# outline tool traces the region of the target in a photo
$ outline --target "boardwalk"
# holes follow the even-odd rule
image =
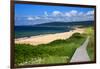
[[[86,49],[89,41],[89,36],[83,44],[81,44],[83,45],[76,49],[76,50],[73,56],[72,57],[71,61],[69,62],[79,62],[90,61],[90,58],[89,57]]]

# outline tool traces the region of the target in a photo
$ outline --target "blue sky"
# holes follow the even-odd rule
[[[26,25],[27,25],[31,24],[29,25],[33,24],[31,25],[38,24],[47,22],[58,21],[63,21],[67,22],[76,21],[81,21],[94,20],[94,8],[89,8],[75,7],[56,6],[39,5],[25,4],[15,4],[15,24],[18,25],[23,25],[21,24]],[[25,23],[28,22],[30,23]],[[23,20],[23,24],[22,22]]]

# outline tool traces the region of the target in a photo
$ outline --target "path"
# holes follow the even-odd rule
[[[79,62],[90,61],[90,58],[89,57],[86,49],[89,41],[89,36],[84,43],[83,44],[83,45],[76,49],[76,50],[73,56],[72,57],[72,58],[70,62]]]

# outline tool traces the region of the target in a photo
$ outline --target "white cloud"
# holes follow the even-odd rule
[[[31,23],[32,20],[32,24],[35,23],[33,24],[37,24],[49,22],[62,21],[66,22],[79,21],[83,21],[94,20],[94,15],[93,17],[94,11],[83,12],[81,11],[82,12],[75,10],[71,10],[66,12],[57,11],[53,11],[50,15],[50,12],[48,16],[48,12],[46,11],[45,10],[44,15],[40,16],[32,16],[20,17],[16,17],[15,20],[25,20],[27,17],[27,21],[28,19]]]
[[[83,12],[79,12],[76,10],[72,10],[70,11],[65,13],[65,16],[71,17],[74,16],[83,16],[85,14]]]
[[[37,16],[33,17],[35,16],[32,17],[31,16],[27,17],[27,20],[36,20],[41,18]]]
[[[81,21],[94,20],[93,18],[94,16],[93,17],[94,11],[89,11],[85,13],[85,12],[75,10],[71,10],[68,12],[63,13],[59,11],[55,11],[51,14],[53,14],[52,17],[55,16],[55,18],[53,18],[53,20],[58,21]],[[59,18],[59,16],[60,16],[60,17]],[[70,18],[69,19],[69,17],[70,17]]]
[[[94,15],[94,11],[89,11],[85,14],[88,15]]]
[[[45,16],[48,16],[48,14],[46,10],[44,13]]]
[[[80,16],[84,16],[86,14],[82,12],[79,12],[78,15]]]
[[[66,11],[65,16],[70,17],[71,17],[71,15],[68,11],[67,13]]]
[[[52,15],[55,16],[69,16],[67,17],[76,16],[78,15],[78,11],[76,10],[71,10],[71,11],[64,13],[63,13],[59,11],[53,11]]]
[[[34,18],[32,17],[27,17],[27,20],[34,20]]]
[[[59,11],[53,11],[52,15],[55,16],[62,16],[64,14]]]
[[[69,12],[72,16],[76,16],[78,13],[78,11],[76,10],[72,10]]]
[[[36,16],[35,15],[35,19],[40,19],[40,17]]]

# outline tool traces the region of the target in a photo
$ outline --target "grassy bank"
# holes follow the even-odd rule
[[[89,43],[87,47],[87,51],[89,56],[92,62],[94,59],[94,54],[95,50],[94,52],[95,47],[94,40],[94,31],[93,27],[88,27],[86,30],[87,35],[90,37]]]
[[[56,40],[50,43],[46,44],[41,44],[36,46],[25,44],[16,44],[15,49],[15,63],[18,67],[18,65],[33,64],[49,64],[53,63],[51,64],[60,63],[68,63],[70,60],[76,49],[83,43],[86,38],[84,35],[77,33],[76,33],[72,35],[73,36],[68,39],[64,40]]]

